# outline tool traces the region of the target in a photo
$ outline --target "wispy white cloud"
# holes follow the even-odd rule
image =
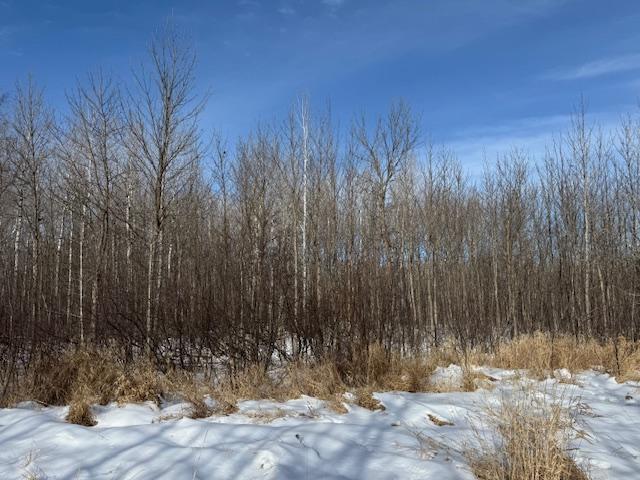
[[[293,15],[295,14],[295,10],[292,8],[288,6],[283,6],[278,9],[278,11],[280,14],[288,16]]]
[[[541,160],[548,148],[552,148],[554,143],[571,127],[571,114],[567,113],[563,115],[554,115],[524,118],[501,125],[486,126],[465,129],[457,132],[444,142],[457,156],[461,162],[473,176],[478,176],[482,171],[485,162],[492,163],[499,157],[508,154],[516,149],[525,154],[534,162]],[[619,115],[611,112],[588,113],[587,119],[592,126],[606,135],[614,134],[619,125]]]
[[[8,26],[6,26],[0,25],[0,38],[9,36],[13,31],[13,29]]]
[[[601,59],[589,62],[566,69],[557,69],[546,73],[542,78],[550,80],[573,80],[596,77],[640,69],[640,54],[629,54],[619,56]]]
[[[243,6],[237,18],[239,22],[253,21],[254,27],[251,36],[247,36],[244,27],[235,29],[226,37],[240,53],[231,60],[232,65],[225,74],[211,70],[220,96],[216,98],[217,111],[212,115],[222,123],[232,115],[236,124],[250,126],[257,120],[268,118],[282,105],[286,104],[296,92],[333,89],[341,81],[350,81],[372,66],[414,55],[423,62],[430,57],[452,52],[500,30],[551,13],[557,6],[553,0],[532,0],[536,8],[524,8],[510,0],[493,0],[487,4],[474,0],[417,2],[413,0],[396,0],[392,2],[371,2],[367,0],[280,0],[270,8],[253,7],[253,0],[235,0]],[[301,20],[283,25],[275,24],[269,15],[278,14],[279,6],[292,6]],[[361,99],[354,99],[350,109],[374,108],[363,104]],[[262,81],[257,87],[253,73],[259,68]],[[250,51],[253,62],[237,62]],[[233,99],[228,105],[225,98]]]

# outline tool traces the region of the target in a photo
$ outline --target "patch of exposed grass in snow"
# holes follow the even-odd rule
[[[466,455],[473,472],[479,480],[588,480],[587,473],[577,466],[569,446],[572,434],[576,433],[575,422],[576,402],[555,390],[540,392],[529,384],[525,384],[508,395],[503,394],[496,405],[489,405],[485,408],[483,422],[486,428],[476,430],[477,445],[467,448]]]

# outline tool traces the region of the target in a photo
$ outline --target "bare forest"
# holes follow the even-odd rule
[[[453,339],[460,348],[490,347],[502,340],[537,331],[605,340],[624,336],[635,342],[640,332],[640,126],[635,112],[621,118],[618,128],[607,132],[592,122],[579,100],[564,134],[551,138],[543,158],[534,158],[516,148],[497,159],[488,158],[482,175],[471,175],[457,162],[455,152],[429,143],[417,110],[397,100],[381,119],[357,114],[351,124],[337,128],[329,111],[313,109],[305,98],[294,100],[288,116],[232,143],[206,129],[201,116],[209,97],[196,88],[194,50],[172,31],[156,36],[142,64],[123,80],[98,70],[67,91],[67,108],[57,113],[47,103],[45,86],[28,77],[1,98],[0,136],[0,395],[32,362],[81,346],[116,347],[130,360],[144,355],[186,370],[217,357],[232,372],[257,363],[267,368],[272,358],[349,358],[357,350],[375,343],[400,354],[413,354]]]

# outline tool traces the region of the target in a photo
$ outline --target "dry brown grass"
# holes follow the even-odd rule
[[[427,414],[428,419],[433,423],[438,426],[440,427],[449,426],[455,425],[451,422],[440,418],[432,414]]]
[[[185,372],[170,372],[164,375],[146,358],[126,365],[114,349],[86,349],[66,352],[57,357],[35,363],[6,403],[13,403],[23,400],[35,400],[46,405],[75,404],[74,411],[82,413],[83,405],[151,401],[157,402],[169,392],[191,403],[190,416],[196,418],[207,417],[213,413],[228,414],[236,412],[239,400],[268,399],[284,401],[306,395],[321,399],[336,412],[345,413],[344,393],[355,392],[356,403],[367,408],[378,409],[382,406],[370,394],[374,391],[397,391],[420,392],[451,390],[473,391],[479,388],[492,388],[493,379],[474,370],[470,365],[485,365],[503,368],[528,370],[529,374],[541,378],[550,376],[555,369],[565,368],[572,372],[598,367],[616,376],[618,381],[640,380],[640,345],[621,338],[600,343],[594,340],[537,333],[499,344],[493,353],[477,349],[463,351],[450,341],[424,355],[406,356],[391,352],[376,344],[357,350],[350,359],[337,361],[330,358],[312,363],[294,362],[275,372],[267,372],[263,366],[251,366],[229,378],[214,383],[205,381]],[[437,366],[447,366],[452,363],[464,366],[462,382],[451,386],[431,384],[430,379]],[[210,408],[203,400],[208,393],[218,402],[215,409]],[[83,414],[73,416],[83,422]]]
[[[67,422],[83,426],[90,427],[96,424],[95,418],[91,409],[91,396],[85,391],[80,390],[76,392],[69,404],[69,409],[66,418]]]
[[[106,404],[111,402],[126,403],[135,403],[147,401],[158,402],[168,392],[178,396],[192,405],[190,416],[195,419],[211,415],[211,410],[203,400],[205,395],[210,392],[205,383],[198,381],[191,375],[184,372],[171,372],[167,375],[163,374],[148,360],[142,359],[132,364],[123,363],[115,351],[108,349],[86,349],[67,352],[54,359],[39,362],[29,373],[20,390],[14,392],[9,402],[13,403],[27,399],[33,399],[46,405],[70,405],[68,421],[88,426],[94,424],[90,412],[90,404]]]
[[[347,387],[342,380],[335,364],[331,362],[322,362],[315,364],[308,364],[297,362],[289,365],[281,372],[275,375],[268,375],[263,367],[253,366],[219,383],[213,391],[213,396],[219,404],[218,411],[225,414],[236,413],[238,401],[266,399],[281,401],[298,398],[302,395],[307,395],[326,401],[328,406],[339,413],[347,413],[342,401],[342,395],[347,391]]]
[[[227,394],[232,396],[237,399],[277,399],[280,393],[277,380],[269,376],[262,365],[252,365],[246,369],[237,373],[231,378],[226,381],[219,384],[216,389],[216,394]]]
[[[206,418],[215,413],[217,409],[213,408],[205,402],[205,397],[213,395],[213,389],[210,384],[199,379],[192,374],[187,372],[182,372],[172,371],[162,377],[163,389],[177,396],[181,399],[190,403],[190,408],[187,413],[191,419]]]
[[[358,351],[350,362],[340,364],[339,368],[345,383],[352,387],[369,387],[384,391],[391,391],[396,390],[401,391],[416,392],[431,391],[429,379],[436,366],[446,363],[450,352],[440,349],[430,355],[409,357],[386,351],[380,344],[373,344],[368,347]]]
[[[474,391],[480,388],[487,390],[491,390],[495,387],[495,383],[497,379],[485,374],[482,372],[470,369],[464,369],[462,390],[468,392]]]
[[[67,352],[57,357],[38,362],[29,372],[18,390],[13,393],[12,402],[29,399],[48,405],[64,405],[77,400],[82,395],[101,405],[112,401],[125,402],[157,401],[163,392],[164,384],[160,373],[148,362],[143,360],[131,365],[125,365],[118,357],[117,353],[109,349],[97,350],[87,349]]]
[[[259,410],[247,413],[248,417],[253,419],[256,423],[260,423],[265,424],[270,423],[277,419],[286,417],[288,413],[284,410],[279,408],[278,409],[264,410]]]
[[[295,362],[287,366],[275,375],[267,373],[262,366],[252,366],[233,376],[217,383],[215,387],[185,372],[170,372],[164,375],[150,362],[143,359],[132,364],[126,364],[120,360],[117,352],[107,349],[86,349],[66,352],[58,357],[39,362],[31,370],[11,399],[12,403],[31,398],[46,405],[73,405],[70,421],[90,425],[88,414],[91,404],[123,403],[149,401],[159,402],[166,394],[176,395],[191,404],[190,416],[194,418],[208,417],[213,413],[228,414],[236,412],[238,401],[252,399],[269,399],[284,401],[306,395],[324,400],[329,407],[341,414],[348,411],[344,403],[344,393],[355,390],[358,404],[370,409],[382,409],[382,405],[372,397],[371,392],[388,390],[425,391],[430,388],[429,377],[435,366],[425,358],[406,358],[387,352],[379,345],[373,345],[347,363],[329,360],[312,363]],[[210,408],[203,400],[207,394],[215,398],[217,405],[215,409]]]
[[[541,378],[547,377],[556,369],[565,368],[572,372],[576,372],[593,368],[601,368],[610,374],[615,375],[618,381],[640,380],[640,345],[621,338],[604,342],[599,342],[594,339],[578,338],[566,335],[553,337],[548,334],[538,332],[534,334],[521,336],[511,341],[501,343],[497,348],[495,353],[487,358],[489,364],[498,368],[521,369],[526,369],[534,376]]]
[[[281,395],[291,398],[295,398],[301,395],[306,395],[329,401],[334,401],[337,396],[342,396],[347,390],[347,386],[343,380],[337,366],[334,362],[325,361],[315,364],[308,365],[301,363],[295,363],[290,365],[287,369],[285,377],[282,383],[282,388]]]
[[[361,407],[372,411],[377,410],[385,410],[385,408],[380,402],[380,401],[373,397],[373,390],[369,387],[364,387],[359,389],[355,391],[356,399],[356,404]]]
[[[277,382],[266,373],[263,367],[259,366],[252,366],[230,378],[228,377],[218,382],[212,393],[217,403],[215,413],[229,415],[237,412],[237,402],[244,400],[263,399],[282,400],[281,392],[277,387]]]
[[[474,473],[481,480],[587,480],[589,476],[575,464],[568,446],[571,432],[574,426],[570,414],[572,406],[570,399],[563,398],[553,391],[541,394],[528,387],[524,387],[512,396],[503,398],[498,407],[486,407],[484,424],[493,433],[489,435],[477,433],[478,445],[467,450],[467,457]]]
[[[469,368],[463,368],[462,382],[461,383],[460,390],[464,392],[472,392],[476,390],[481,387],[485,389],[493,389],[493,381],[490,377],[483,373]]]
[[[610,342],[610,350],[613,350],[613,361],[610,360],[609,371],[614,373],[618,382],[633,381],[640,382],[640,344],[631,342],[621,337],[616,343]]]
[[[218,384],[213,394],[219,405],[231,411],[238,401],[254,399],[270,399],[278,401],[284,401],[305,395],[314,397],[325,401],[328,407],[339,413],[344,413],[348,411],[344,404],[344,394],[353,390],[358,405],[374,410],[384,409],[382,405],[371,396],[373,391],[401,390],[406,391],[426,391],[430,388],[429,377],[435,367],[422,359],[406,358],[385,352],[381,347],[374,345],[348,362],[339,362],[328,360],[311,363],[297,362],[289,364],[278,374],[269,375],[261,367],[251,367]]]

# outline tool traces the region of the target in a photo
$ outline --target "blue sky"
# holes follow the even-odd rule
[[[569,116],[582,94],[587,100],[590,117],[608,129],[622,113],[637,111],[640,87],[640,2],[633,0],[398,0],[394,1],[354,0],[198,1],[104,0],[100,1],[0,0],[0,91],[11,91],[16,81],[32,73],[55,108],[63,109],[65,94],[86,72],[99,66],[124,78],[142,58],[153,31],[169,17],[194,40],[199,59],[198,88],[212,90],[204,127],[218,130],[231,139],[246,133],[259,122],[281,118],[298,95],[307,93],[315,106],[330,101],[335,119],[344,126],[360,111],[372,116],[384,111],[394,99],[405,98],[421,116],[423,132],[437,143],[454,147],[462,161],[471,166],[479,164],[484,153],[490,158],[516,144],[538,154],[544,141],[567,125]]]

